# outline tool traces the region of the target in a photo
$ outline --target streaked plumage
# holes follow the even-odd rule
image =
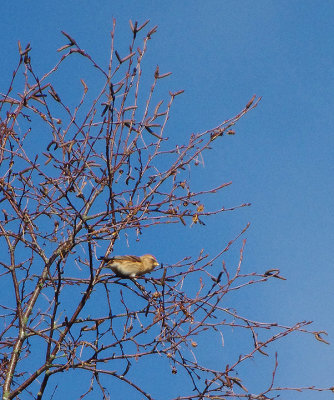
[[[98,259],[105,261],[105,267],[109,268],[118,276],[125,278],[132,278],[143,275],[152,271],[155,267],[159,265],[155,257],[149,254],[145,254],[147,255],[139,256],[127,255],[123,256],[107,257],[101,257]]]

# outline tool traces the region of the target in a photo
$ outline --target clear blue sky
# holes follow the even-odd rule
[[[56,49],[66,42],[60,31],[66,31],[100,62],[107,60],[113,16],[117,21],[116,48],[126,51],[130,36],[128,20],[143,22],[147,19],[160,27],[150,42],[146,62],[148,74],[158,63],[162,72],[174,72],[163,84],[166,91],[184,89],[185,94],[177,98],[168,128],[168,136],[177,136],[182,143],[191,132],[205,130],[238,113],[255,93],[263,98],[260,105],[239,122],[236,128],[236,136],[223,138],[213,151],[205,155],[205,167],[193,172],[191,177],[200,185],[209,186],[232,180],[233,185],[209,202],[209,206],[230,206],[249,201],[253,206],[210,220],[204,230],[198,229],[198,240],[184,241],[184,246],[178,246],[183,236],[150,238],[153,253],[166,264],[175,262],[185,256],[197,254],[201,247],[213,252],[224,245],[250,221],[244,258],[244,270],[261,272],[277,266],[288,281],[275,281],[247,291],[234,299],[238,307],[248,318],[290,324],[303,320],[314,320],[314,330],[328,330],[330,342],[334,341],[334,324],[331,312],[334,302],[334,275],[332,251],[334,239],[334,187],[333,183],[334,145],[334,7],[333,1],[259,0],[254,2],[233,0],[155,1],[30,1],[18,0],[0,3],[1,35],[0,91],[7,87],[17,60],[17,41],[32,43],[32,63],[41,75],[57,60]],[[334,385],[334,347],[316,342],[312,336],[292,335],[270,350],[279,352],[278,384],[290,386],[316,385],[326,387]],[[292,393],[281,395],[286,400],[304,398],[309,400],[329,398],[329,393]],[[241,242],[238,242],[226,257],[229,263],[237,262]],[[270,381],[271,371],[264,376],[255,376],[254,371],[261,370],[258,359],[253,364],[254,379]],[[132,253],[141,253],[143,243],[133,244]],[[120,251],[129,252],[125,245]]]

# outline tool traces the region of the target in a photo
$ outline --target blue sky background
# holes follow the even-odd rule
[[[314,320],[314,330],[326,330],[329,334],[329,341],[333,342],[334,332],[332,309],[334,302],[334,275],[332,258],[334,215],[333,155],[334,65],[334,3],[330,1],[218,1],[65,1],[49,2],[38,0],[1,2],[1,37],[0,90],[7,88],[18,59],[17,41],[32,43],[32,64],[40,75],[51,67],[59,57],[55,50],[66,43],[61,30],[68,33],[99,62],[107,62],[113,17],[117,19],[116,48],[126,55],[130,37],[129,20],[143,22],[150,18],[150,26],[158,25],[158,31],[150,42],[144,68],[148,86],[157,63],[162,73],[171,71],[174,75],[161,81],[161,97],[166,97],[169,90],[185,89],[185,93],[176,99],[167,132],[184,142],[190,133],[208,129],[237,114],[254,94],[262,97],[259,106],[236,125],[236,135],[215,142],[215,149],[205,154],[205,166],[192,171],[191,176],[195,188],[212,186],[232,180],[234,184],[206,202],[208,208],[221,205],[228,206],[249,202],[253,206],[209,220],[205,228],[196,226],[191,233],[195,239],[189,240],[183,230],[170,237],[168,230],[146,237],[143,242],[133,244],[130,250],[121,242],[119,252],[145,253],[148,249],[166,264],[171,264],[188,255],[196,255],[202,247],[212,252],[218,251],[250,221],[252,227],[246,232],[247,243],[244,256],[244,270],[262,272],[270,268],[279,267],[287,282],[278,280],[240,292],[233,300],[240,311],[252,319],[290,324],[304,320]],[[293,386],[315,385],[321,387],[333,386],[334,348],[318,342],[310,335],[292,335],[271,347],[271,353],[279,351],[278,385]],[[304,394],[290,393],[281,396],[286,400],[302,398],[313,400],[330,398],[328,393],[309,392]],[[270,381],[271,369],[264,375],[257,359],[249,375],[257,382]],[[228,262],[236,264],[241,244],[240,240],[225,257]],[[216,352],[209,344],[202,343],[203,357]],[[79,68],[76,72],[78,80],[86,73]],[[237,350],[240,344],[231,340],[230,345]]]

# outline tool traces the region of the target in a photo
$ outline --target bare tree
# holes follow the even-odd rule
[[[114,45],[115,23],[112,30],[110,63],[105,70],[64,31],[68,43],[58,50],[61,55],[55,66],[40,78],[33,68],[29,43],[24,50],[19,44],[19,61],[8,90],[1,94],[0,201],[1,205],[0,236],[2,253],[0,257],[2,290],[1,297],[1,376],[4,400],[51,397],[50,380],[59,387],[68,383],[60,373],[70,374],[73,370],[89,379],[75,389],[81,399],[97,388],[105,400],[117,384],[128,386],[142,398],[153,399],[152,382],[137,383],[136,376],[142,367],[148,372],[161,364],[170,366],[170,376],[160,378],[165,398],[171,398],[167,386],[181,374],[184,384],[179,399],[230,398],[265,399],[283,389],[275,386],[277,360],[273,360],[272,378],[260,394],[245,386],[239,367],[255,356],[266,357],[266,346],[295,331],[310,333],[323,342],[322,333],[307,330],[308,321],[289,326],[253,321],[240,315],[235,308],[226,308],[222,299],[229,293],[275,278],[283,279],[276,268],[262,273],[243,274],[241,266],[245,241],[241,244],[240,257],[236,267],[226,266],[222,256],[246,230],[247,226],[223,248],[211,256],[202,251],[192,256],[187,254],[173,266],[161,265],[153,274],[135,279],[123,279],[114,275],[98,257],[112,256],[116,242],[128,237],[139,240],[148,228],[168,224],[183,224],[190,235],[189,225],[204,224],[205,218],[225,212],[224,208],[208,211],[204,204],[209,195],[223,190],[229,183],[193,192],[187,170],[200,162],[203,153],[210,150],[224,135],[234,135],[234,126],[244,115],[257,106],[259,99],[254,96],[239,114],[206,131],[190,135],[185,144],[172,144],[166,134],[166,127],[174,100],[182,91],[171,93],[168,102],[154,100],[159,81],[169,75],[156,68],[147,99],[140,95],[142,64],[148,43],[157,28],[147,29],[148,20],[141,25],[130,22],[132,40],[128,54],[119,54]],[[246,331],[252,342],[248,352],[216,369],[197,358],[197,342],[205,335],[221,345],[217,332],[223,340],[225,328]],[[74,56],[81,57],[102,89],[94,96],[82,78],[82,96],[74,106],[61,99],[70,93],[58,93],[59,72]],[[219,264],[220,272],[213,274],[212,264]],[[135,43],[142,34],[140,47]],[[243,204],[229,209],[247,206]]]

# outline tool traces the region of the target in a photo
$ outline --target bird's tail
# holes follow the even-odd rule
[[[114,259],[109,257],[104,256],[100,256],[99,258],[98,256],[98,260],[108,262]]]

